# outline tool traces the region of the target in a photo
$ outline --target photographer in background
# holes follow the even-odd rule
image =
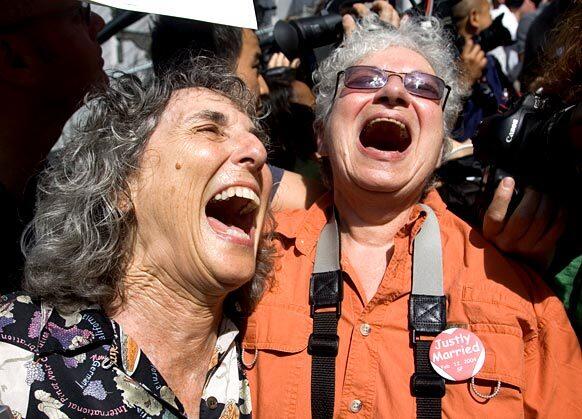
[[[313,130],[315,97],[307,84],[296,78],[296,71],[301,62],[298,58],[290,61],[279,51],[270,56],[264,76],[269,88],[269,94],[262,97],[261,102],[266,112],[264,122],[267,127],[271,146],[269,156],[269,162],[278,167],[312,177],[317,177],[317,165],[315,159],[316,144]]]
[[[205,55],[223,60],[245,83],[258,100],[261,94],[268,94],[268,88],[264,79],[259,71],[261,51],[257,37],[252,30],[168,16],[159,16],[156,21],[152,30],[151,55],[155,73],[158,77],[171,69],[189,62],[192,56]]]
[[[580,48],[582,41],[582,3],[576,2],[564,16],[565,20],[552,37],[543,60],[547,67],[532,87],[536,89],[543,88],[543,98],[554,98],[555,107],[546,112],[551,116],[540,118],[533,114],[531,125],[522,128],[528,132],[522,137],[521,154],[527,164],[524,170],[535,171],[545,184],[534,189],[528,188],[511,216],[507,216],[516,183],[520,186],[520,177],[504,179],[495,192],[494,202],[486,213],[483,228],[484,236],[495,243],[504,252],[518,254],[537,266],[539,271],[546,272],[544,278],[564,303],[572,323],[579,336],[582,336],[582,305],[581,301],[582,283],[581,269],[582,259],[582,227],[579,216],[582,212],[581,196],[582,174],[582,54]],[[549,133],[547,138],[533,138],[538,132]],[[488,137],[483,139],[488,144],[496,139]],[[499,155],[496,160],[512,157]]]
[[[510,45],[497,47],[489,53],[498,60],[505,75],[514,83],[520,70],[520,49],[518,38],[524,35],[519,33],[524,31],[524,27],[522,20],[527,15],[525,27],[529,27],[532,20],[529,16],[535,13],[540,0],[493,0],[492,18],[494,18],[503,13],[502,23],[509,31],[514,42]],[[521,45],[521,52],[523,52],[523,45]]]
[[[47,155],[58,139],[67,120],[79,108],[86,93],[94,87],[106,83],[107,79],[102,67],[101,49],[96,38],[104,23],[100,16],[92,12],[88,3],[75,0],[0,0],[0,90],[1,106],[0,119],[0,261],[3,271],[0,289],[3,293],[19,289],[22,272],[23,257],[20,248],[20,236],[24,227],[31,219],[34,206],[36,187],[35,176],[43,167]]]
[[[499,106],[507,103],[508,96],[514,92],[510,83],[501,70],[499,62],[492,56],[488,55],[475,40],[493,25],[490,13],[490,5],[488,0],[460,0],[451,8],[452,18],[458,34],[464,41],[460,54],[460,66],[464,76],[464,80],[467,86],[471,86],[471,93],[465,104],[452,137],[461,142],[473,137],[480,122],[483,118],[496,112]],[[505,36],[510,38],[510,33],[505,29]]]

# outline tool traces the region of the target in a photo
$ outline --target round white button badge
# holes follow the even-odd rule
[[[433,341],[430,347],[429,354],[430,361],[433,368],[439,375],[446,379],[453,381],[463,381],[475,376],[481,369],[484,363],[485,357],[485,349],[483,344],[477,335],[468,330],[460,328],[450,328],[440,333]]]

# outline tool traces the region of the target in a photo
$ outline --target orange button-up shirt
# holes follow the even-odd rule
[[[425,201],[435,212],[440,224],[443,254],[444,287],[447,300],[447,321],[468,328],[479,336],[486,349],[485,363],[476,377],[477,391],[488,394],[501,382],[499,393],[490,400],[481,399],[472,392],[468,382],[448,382],[442,404],[443,417],[465,418],[582,417],[582,362],[579,344],[560,302],[537,276],[503,256],[477,232],[447,210],[437,193],[432,190]],[[426,217],[418,205],[412,212],[409,221],[394,238],[394,252],[375,296],[366,303],[360,277],[345,255],[341,255],[341,265],[344,272],[344,297],[338,329],[339,351],[336,361],[335,417],[398,418],[414,418],[416,414],[415,398],[411,395],[410,380],[414,367],[408,322],[408,304],[411,288],[412,240]],[[248,320],[243,344],[245,364],[250,364],[256,352],[256,364],[247,372],[252,392],[253,414],[259,418],[310,418],[311,357],[306,348],[313,325],[310,317],[309,286],[319,234],[326,222],[326,210],[331,204],[327,195],[306,211],[283,212],[277,215],[277,244],[281,255],[277,260],[274,285]]]

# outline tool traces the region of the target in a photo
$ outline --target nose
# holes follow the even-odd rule
[[[386,103],[392,106],[407,106],[410,102],[410,95],[404,86],[403,76],[396,74],[389,74],[388,79],[385,86],[384,86],[375,93],[374,101],[378,103]]]
[[[263,144],[256,135],[248,132],[239,137],[236,148],[232,154],[231,158],[233,163],[252,172],[259,172],[267,161],[267,152]]]
[[[98,33],[105,27],[105,22],[101,16],[94,12],[91,12],[91,18],[89,24],[89,34],[92,40],[96,41]]]

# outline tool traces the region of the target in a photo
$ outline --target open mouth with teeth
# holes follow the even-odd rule
[[[254,244],[254,237],[256,226],[256,219],[257,211],[260,206],[260,199],[256,193],[248,187],[238,186],[234,186],[228,188],[217,194],[207,203],[205,211],[210,226],[218,235],[232,242],[252,247]]]
[[[406,126],[401,122],[391,118],[377,118],[368,122],[364,127],[360,134],[360,142],[365,149],[373,149],[386,152],[397,152],[402,153],[408,148],[411,143],[411,139]]]

